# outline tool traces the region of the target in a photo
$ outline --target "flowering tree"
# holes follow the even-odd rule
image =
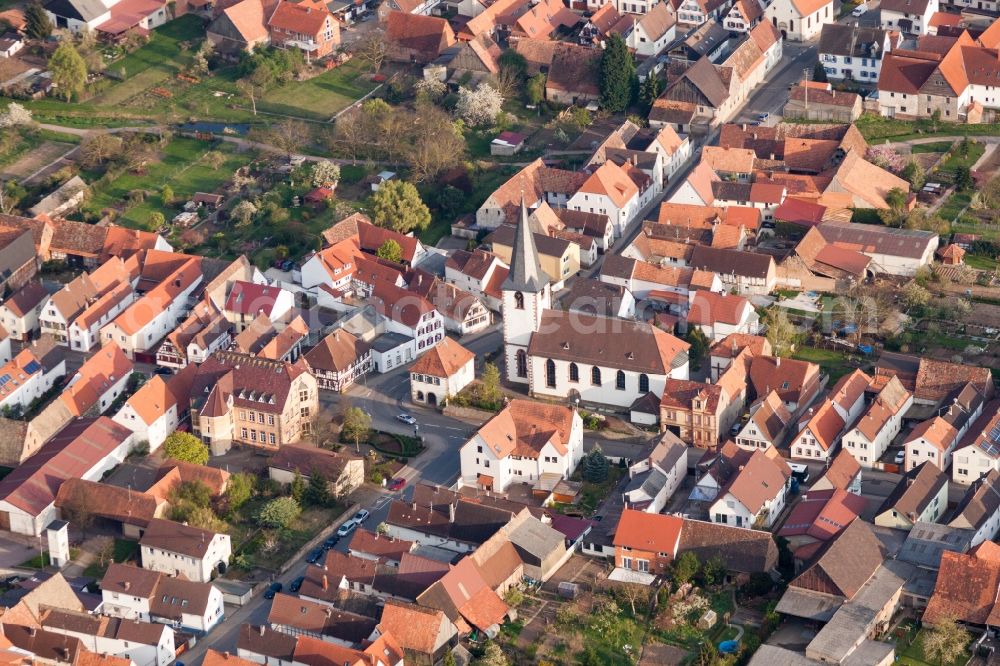
[[[314,188],[333,184],[339,180],[340,176],[340,169],[338,165],[329,161],[317,162],[313,167],[312,172],[312,180]]]
[[[231,211],[231,215],[237,222],[237,226],[241,227],[249,225],[253,217],[257,212],[257,208],[255,204],[247,200],[243,200],[236,205]]]
[[[899,173],[906,165],[906,160],[894,150],[887,146],[875,146],[867,148],[866,159],[877,166],[895,173]]]
[[[13,101],[2,114],[0,112],[0,128],[6,128],[20,126],[33,125],[32,113],[20,104]]]
[[[436,78],[426,78],[418,81],[413,87],[418,95],[422,94],[432,101],[436,102],[443,98],[447,91],[447,87],[444,82]]]
[[[463,87],[459,88],[459,98],[456,108],[457,115],[471,126],[481,126],[493,122],[502,110],[503,98],[497,89],[487,83],[482,83],[474,91]]]

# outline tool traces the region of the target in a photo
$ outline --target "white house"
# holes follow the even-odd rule
[[[669,431],[665,431],[655,440],[655,445],[647,457],[629,466],[630,480],[623,492],[624,508],[640,510],[649,513],[660,513],[668,501],[677,491],[687,474],[687,447],[676,435]]]
[[[372,340],[370,353],[371,365],[377,373],[385,373],[396,367],[409,363],[417,357],[416,341],[412,337],[392,332],[386,332]]]
[[[190,308],[189,300],[193,292],[204,281],[200,257],[190,257],[160,283],[128,306],[111,322],[102,327],[100,331],[103,344],[114,342],[120,346],[128,358],[135,359],[135,355],[149,352],[155,349],[167,334],[174,330],[178,322]]]
[[[156,375],[131,396],[114,416],[114,421],[132,430],[137,442],[147,441],[151,452],[158,450],[168,436],[175,431],[182,419],[188,412],[190,399],[190,387],[195,370],[195,366],[188,366],[182,370],[166,379],[160,375]]]
[[[831,459],[836,450],[845,424],[844,420],[835,408],[833,402],[827,399],[818,407],[809,409],[800,422],[800,428],[790,445],[791,457],[796,458],[802,458],[826,461]]]
[[[81,312],[69,325],[67,331],[70,347],[75,350],[85,352],[89,351],[100,343],[100,329],[113,320],[126,308],[136,300],[136,293],[128,282],[122,282],[117,284]]]
[[[43,397],[54,385],[56,381],[66,375],[66,360],[51,353],[52,345],[43,341],[38,347],[27,346],[15,357],[7,361],[0,371],[0,408],[27,410],[33,401]],[[9,351],[10,340],[6,339],[6,345]]]
[[[639,213],[642,208],[643,197],[648,192],[652,196],[651,183],[641,191],[635,180],[641,180],[640,176],[645,176],[639,169],[629,164],[623,167],[609,160],[605,162],[591,173],[575,194],[568,199],[566,207],[571,210],[607,215],[614,227],[616,237],[623,236],[626,229]]]
[[[31,281],[15,292],[0,305],[0,324],[7,332],[10,337],[17,340],[25,340],[33,333],[39,330],[39,316],[49,296],[48,292],[39,281]]]
[[[848,451],[862,467],[874,467],[884,454],[888,447],[901,430],[903,416],[913,404],[913,395],[903,387],[897,377],[893,377],[882,389],[864,412],[843,435],[841,442],[844,449]]]
[[[834,408],[841,417],[845,424],[852,424],[865,406],[865,391],[872,382],[872,378],[858,368],[852,372],[842,376],[829,392],[827,396]]]
[[[678,20],[682,23],[698,26],[711,19],[718,19],[725,15],[729,7],[731,0],[682,0],[678,9]]]
[[[457,250],[448,257],[445,266],[445,280],[450,283],[480,298],[487,307],[494,311],[499,311],[501,299],[500,285],[506,278],[509,268],[498,256],[484,250],[477,249],[471,252],[464,250]]]
[[[126,564],[112,563],[101,582],[102,612],[109,616],[139,621],[168,624],[183,631],[203,636],[224,620],[225,612],[222,592],[212,584],[196,582]]]
[[[748,300],[740,296],[729,294],[721,294],[709,291],[698,290],[688,292],[688,308],[685,319],[689,328],[698,327],[710,342],[717,342],[734,333],[756,335],[760,327],[759,316]]]
[[[722,22],[725,28],[732,32],[740,32],[745,33],[759,23],[763,14],[763,5],[757,0],[736,0],[724,18]]]
[[[136,666],[167,666],[176,658],[174,633],[171,628],[161,625],[151,627],[144,622],[117,618],[107,621],[98,616],[53,607],[42,619],[43,630],[79,639],[84,648],[96,654],[112,655],[129,660]]]
[[[443,316],[428,300],[416,293],[379,280],[374,288],[373,295],[378,311],[386,317],[386,327],[387,331],[413,338],[415,342],[416,354],[421,355],[443,339],[445,335]]]
[[[475,355],[455,341],[446,337],[417,360],[409,370],[410,376],[411,400],[433,406],[445,403],[448,399],[457,394],[474,379],[474,369]]]
[[[765,8],[765,20],[769,20],[781,33],[783,38],[793,41],[809,41],[821,32],[822,26],[836,21],[833,11],[833,0],[775,0]]]
[[[737,445],[745,450],[766,449],[771,446],[778,446],[782,435],[792,420],[792,415],[785,406],[777,392],[772,389],[765,398],[760,398],[750,407],[748,419],[734,439]]]
[[[908,471],[929,460],[940,469],[947,470],[951,462],[952,453],[958,441],[958,431],[942,417],[936,416],[919,424],[909,433],[904,443],[905,451],[905,470]]]
[[[301,271],[302,286],[307,289],[322,285],[327,285],[334,289],[342,291],[349,287],[353,276],[356,270],[356,256],[361,252],[357,237],[349,237],[314,254],[303,263]]]
[[[972,548],[983,542],[993,540],[1000,531],[1000,471],[992,470],[971,484],[955,510],[949,526],[953,527],[973,530]]]
[[[962,438],[953,455],[952,480],[963,485],[968,485],[995,470],[1000,470],[1000,403],[992,402],[986,406],[983,413],[969,429],[968,433]]]
[[[655,4],[651,10],[636,20],[633,29],[626,35],[626,44],[636,52],[638,56],[646,57],[658,54],[674,41],[676,34],[676,16],[670,4],[666,2],[660,2]]]
[[[285,320],[294,306],[294,296],[290,291],[279,287],[238,280],[232,284],[222,312],[238,332],[242,332],[261,315],[266,315],[271,323]]]
[[[720,180],[706,161],[702,160],[691,170],[687,178],[675,191],[669,199],[669,203],[684,204],[699,206],[709,206],[713,204],[715,198],[713,193],[712,184]]]
[[[83,0],[51,0],[43,5],[50,20],[56,28],[64,28],[74,33],[78,33],[82,30],[94,31],[98,26],[110,20],[112,15],[112,7],[117,4],[117,0],[98,0],[94,2],[87,2]]]
[[[829,80],[852,79],[856,81],[874,83],[878,81],[884,55],[892,50],[893,43],[888,31],[880,28],[833,23],[823,25],[818,50],[820,59]]]
[[[905,34],[922,35],[927,34],[930,20],[933,15],[940,10],[939,0],[885,0],[880,5],[880,26],[887,30],[897,30]]]
[[[656,152],[661,154],[663,171],[661,181],[666,184],[682,166],[690,159],[692,151],[692,145],[687,135],[679,135],[671,126],[667,125],[658,130],[655,138],[646,148],[647,152]]]
[[[729,484],[721,489],[717,498],[709,507],[709,512],[712,522],[750,529],[756,527],[767,529],[771,527],[784,508],[792,470],[779,458],[771,459],[763,450],[759,450],[750,457],[745,466],[734,475]]]
[[[505,492],[512,483],[525,483],[532,487],[540,487],[548,481],[569,478],[583,456],[583,421],[575,410],[561,406],[516,399],[510,401],[506,408],[485,424],[460,450],[461,484]]]
[[[140,554],[143,568],[173,575],[182,575],[190,580],[203,583],[210,582],[214,575],[223,572],[228,565],[232,553],[230,536],[162,519],[156,518],[151,521],[140,541]]]

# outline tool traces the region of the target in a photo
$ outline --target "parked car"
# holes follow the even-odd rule
[[[409,425],[416,425],[416,420],[413,416],[406,413],[399,413],[396,418],[400,421]]]
[[[278,582],[275,582],[268,586],[268,587],[263,594],[264,599],[268,599],[269,600],[274,598],[276,594],[282,591],[283,587],[282,583]]]
[[[370,512],[364,509],[360,509],[355,515],[353,519],[356,524],[359,525],[363,524],[370,516]]]
[[[759,113],[757,116],[758,121],[762,122],[766,122],[769,118],[770,113],[766,112],[762,112],[764,113]]]
[[[866,4],[862,3],[855,8],[850,14],[854,17],[859,17],[867,13],[868,9]]]
[[[324,550],[329,550],[335,547],[339,543],[340,537],[334,535],[329,537],[324,541],[323,546]]]
[[[342,524],[336,533],[337,536],[342,538],[347,536],[351,534],[356,528],[358,524],[352,519]]]
[[[401,490],[405,487],[406,483],[406,479],[404,478],[398,477],[391,480],[388,484],[388,489],[392,491],[397,491]]]
[[[299,576],[292,581],[289,588],[291,592],[296,593],[300,590],[305,578],[304,576]]]
[[[894,463],[898,465],[903,465],[905,462],[905,450],[901,450],[896,453],[894,459]]]
[[[312,564],[316,564],[320,562],[323,558],[325,554],[325,550],[321,547],[313,550],[306,559],[307,563]]]
[[[738,422],[732,425],[730,429],[730,435],[735,436],[741,431],[742,427],[742,423]]]
[[[805,464],[797,463],[790,463],[789,467],[792,471],[792,476],[798,480],[800,484],[804,484],[808,482],[810,475],[808,468]]]

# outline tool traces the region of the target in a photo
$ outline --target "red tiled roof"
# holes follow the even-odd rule
[[[452,339],[445,337],[442,341],[421,356],[410,368],[410,373],[420,373],[438,377],[452,377],[468,363],[475,358],[474,354]]]
[[[684,521],[677,516],[648,513],[626,508],[622,513],[615,531],[613,541],[615,546],[623,546],[642,551],[662,553],[667,553],[672,557],[677,550]]]
[[[968,553],[964,554],[948,551],[943,551],[934,591],[924,612],[924,622],[930,624],[941,619],[948,618],[972,625],[1000,625],[1000,610],[997,605],[1000,594],[1000,546],[987,540]]]

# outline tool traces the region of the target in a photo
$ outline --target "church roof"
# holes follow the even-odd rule
[[[538,257],[538,253],[528,219],[527,211],[522,196],[521,207],[521,216],[517,228],[513,247],[509,273],[503,285],[503,290],[512,290],[533,293],[541,292],[549,281],[548,275],[542,271]]]

